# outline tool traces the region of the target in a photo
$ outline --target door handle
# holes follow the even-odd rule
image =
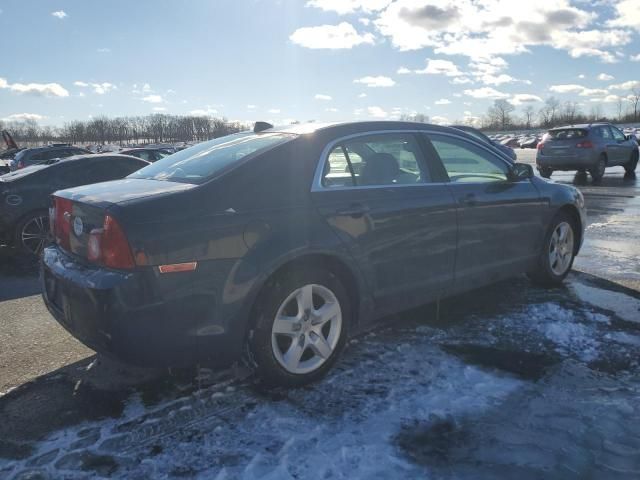
[[[470,193],[460,198],[460,203],[467,206],[475,206],[477,203],[476,195],[472,193]]]
[[[371,210],[368,206],[360,204],[352,204],[354,205],[337,210],[336,212],[338,215],[356,217],[360,217],[368,213]]]

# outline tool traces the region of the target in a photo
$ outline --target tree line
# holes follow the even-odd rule
[[[479,125],[482,129],[491,130],[498,130],[544,128],[550,128],[562,125],[608,121],[614,123],[640,123],[640,88],[634,88],[626,98],[619,98],[616,103],[616,114],[608,116],[604,114],[603,106],[595,102],[590,108],[588,112],[584,112],[579,104],[573,101],[562,102],[553,96],[546,99],[542,107],[536,111],[533,106],[527,105],[522,111],[522,115],[514,115],[515,106],[506,100],[495,100],[493,105],[489,107],[485,115],[479,119]]]
[[[230,122],[225,119],[205,116],[184,116],[161,114],[154,114],[145,116],[123,117],[110,118],[105,116],[95,117],[85,121],[73,121],[65,123],[60,127],[42,126],[32,119],[27,119],[22,121],[0,122],[0,130],[8,130],[18,145],[24,147],[41,145],[50,143],[95,144],[103,145],[108,144],[127,145],[134,144],[196,142],[208,140],[244,130],[249,127],[238,122]]]

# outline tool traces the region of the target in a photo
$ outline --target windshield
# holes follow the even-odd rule
[[[166,157],[149,166],[142,169],[127,178],[135,178],[173,181],[189,183],[201,183],[211,178],[233,164],[250,155],[256,154],[293,138],[292,134],[273,133],[259,134],[245,132],[223,137],[199,144]]]

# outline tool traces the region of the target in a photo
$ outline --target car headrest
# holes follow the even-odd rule
[[[376,153],[367,157],[361,176],[361,183],[365,185],[372,185],[389,184],[393,183],[400,171],[398,162],[393,155],[386,153]]]

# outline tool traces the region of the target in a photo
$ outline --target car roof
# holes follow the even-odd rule
[[[259,133],[289,133],[299,135],[309,135],[320,131],[339,134],[341,130],[353,130],[357,131],[378,130],[426,130],[447,132],[452,130],[452,128],[433,124],[415,122],[399,121],[356,121],[352,122],[320,123],[310,123],[290,125],[265,129]]]
[[[45,150],[67,149],[71,148],[78,149],[83,149],[82,147],[78,147],[71,145],[48,145],[50,146],[34,147],[25,149],[22,151],[29,151],[29,152]]]
[[[556,130],[571,129],[588,129],[592,127],[599,126],[605,126],[610,125],[609,123],[605,122],[593,122],[595,123],[586,124],[564,125],[566,126],[555,127],[549,130],[550,131]]]

